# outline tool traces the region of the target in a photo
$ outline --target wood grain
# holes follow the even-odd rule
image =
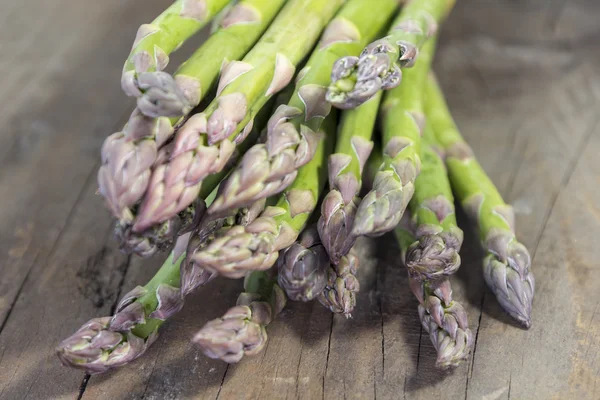
[[[477,344],[468,361],[449,374],[434,369],[435,352],[426,333],[422,331],[395,240],[391,236],[359,242],[361,293],[352,320],[332,315],[319,304],[291,304],[268,329],[269,343],[262,353],[231,366],[205,357],[188,340],[205,322],[222,314],[234,302],[241,282],[220,279],[186,300],[186,308],[162,328],[160,337],[146,355],[129,366],[88,380],[82,373],[62,367],[52,352],[56,344],[90,318],[110,314],[120,294],[149,279],[161,263],[160,257],[147,261],[127,258],[118,252],[110,233],[111,221],[95,191],[100,146],[105,136],[118,129],[131,109],[131,101],[121,94],[118,75],[138,25],[152,19],[166,4],[163,0],[107,0],[91,2],[25,0],[5,2],[0,19],[0,94],[4,100],[0,120],[4,128],[0,140],[0,371],[0,399],[82,398],[87,399],[255,399],[338,399],[600,399],[600,265],[597,254],[600,232],[600,129],[598,111],[600,104],[600,33],[597,22],[600,4],[593,0],[460,0],[443,30],[435,67],[459,127],[506,200],[515,206],[518,236],[531,251],[536,282],[532,329],[523,332],[506,317],[481,278],[481,249],[461,212],[459,221],[466,231],[462,267],[452,281],[455,298],[465,306]]]

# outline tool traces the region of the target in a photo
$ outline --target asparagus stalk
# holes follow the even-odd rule
[[[427,123],[423,137],[424,142],[421,153],[421,171],[415,182],[415,190],[409,206],[415,228],[415,241],[408,247],[405,261],[410,277],[418,281],[435,280],[453,274],[458,270],[461,261],[459,252],[463,239],[463,233],[457,224],[455,213],[453,195],[444,162],[438,153],[433,150],[432,145],[436,146],[435,135],[430,124]]]
[[[117,307],[116,313],[112,317],[96,318],[89,321],[73,335],[60,343],[56,350],[58,356],[64,365],[84,370],[91,374],[101,373],[126,364],[141,356],[145,352],[158,336],[158,330],[166,320],[182,309],[185,297],[214,279],[216,274],[200,269],[195,265],[185,263],[185,251],[191,233],[179,237],[173,251],[153,278],[144,287],[138,286],[124,296]],[[250,223],[258,213],[257,209],[261,204],[256,204],[252,210],[244,209],[240,210],[234,215],[225,217],[203,224],[200,235],[202,241],[210,241],[216,229],[223,226]]]
[[[316,147],[315,136],[323,120],[330,112],[331,106],[325,99],[330,72],[336,59],[343,55],[357,55],[362,47],[371,40],[382,30],[396,8],[398,3],[394,0],[349,0],[336,17],[329,24],[305,68],[300,72],[294,95],[288,104],[280,107],[270,120],[267,143],[257,145],[248,151],[239,166],[221,187],[221,192],[208,212],[221,212],[226,209],[238,207],[278,193],[285,189],[296,177],[297,169],[310,160]]]
[[[411,0],[402,10],[393,23],[392,27],[387,36],[366,46],[359,57],[349,56],[339,59],[336,63],[331,75],[331,84],[327,93],[327,100],[337,107],[343,109],[354,108],[366,101],[379,91],[393,89],[400,84],[402,77],[402,68],[408,68],[413,66],[425,41],[436,33],[438,25],[452,9],[456,0]]]
[[[531,264],[531,257],[525,246],[518,241],[514,233],[514,214],[512,208],[506,204],[491,180],[477,161],[471,149],[462,137],[453,120],[441,90],[432,75],[426,82],[425,88],[426,98],[426,112],[437,139],[446,154],[446,164],[451,183],[456,196],[471,219],[478,228],[483,246],[487,254],[484,260],[483,272],[485,280],[505,311],[526,328],[531,326],[531,310],[535,286],[534,277],[530,270]]]
[[[226,277],[237,278],[244,276],[248,271],[269,269],[276,261],[280,251],[293,244],[305,226],[318,201],[326,179],[326,160],[332,149],[334,140],[332,132],[335,128],[336,113],[331,113],[324,121],[320,135],[325,139],[320,139],[314,157],[299,170],[297,178],[277,199],[275,206],[267,207],[261,215],[246,227],[238,226],[220,231],[217,238],[204,248],[197,251],[192,255],[193,260],[205,270],[218,273]]]
[[[463,235],[462,230],[457,226],[452,191],[443,160],[434,149],[437,145],[431,123],[425,126],[421,156],[422,161],[421,172],[415,182],[415,192],[409,204],[409,210],[395,231],[401,244],[403,256],[409,275],[411,289],[419,301],[419,314],[423,327],[429,334],[438,355],[436,364],[440,369],[455,366],[462,360],[467,359],[474,337],[469,329],[465,309],[457,302],[452,300],[452,291],[448,277],[456,271],[460,265],[459,251],[462,243]]]
[[[381,92],[370,100],[356,109],[343,112],[337,140],[335,153],[330,156],[328,165],[330,190],[324,198],[321,208],[321,216],[318,223],[319,234],[332,262],[336,264],[348,253],[356,241],[356,237],[352,233],[357,207],[360,202],[359,194],[362,186],[362,174],[364,166],[373,148],[372,136],[381,98]]]
[[[377,142],[374,147],[374,151],[372,151],[370,155],[364,168],[363,179],[363,191],[367,192],[371,190],[373,186],[375,176],[381,167],[384,162],[381,147],[381,143]]]
[[[244,283],[244,292],[239,295],[236,306],[227,311],[222,317],[209,322],[194,336],[193,340],[202,350],[206,356],[215,359],[220,359],[228,363],[237,363],[246,355],[255,355],[263,349],[267,341],[266,326],[279,314],[286,304],[286,297],[283,291],[276,285],[277,279],[266,272],[256,270],[247,276]]]
[[[301,235],[299,240],[280,255],[278,262],[278,284],[285,292],[288,298],[295,301],[300,301],[307,302],[312,300],[324,290],[328,279],[327,272],[329,268],[329,258],[322,244],[317,231],[316,226],[306,229]]]
[[[202,113],[187,121],[175,136],[173,153],[168,160],[155,167],[147,190],[132,228],[136,232],[141,232],[172,217],[190,205],[197,196],[206,177],[222,170],[239,142],[244,139],[253,118],[271,96],[286,86],[294,75],[295,67],[311,49],[324,27],[341,5],[344,0],[289,0],[264,35],[243,60],[229,63],[220,78],[218,96]]]
[[[216,82],[222,67],[232,61],[239,60],[248,52],[268,27],[284,4],[286,0],[242,0],[229,9],[219,23],[219,29],[207,39],[199,49],[172,75],[163,71],[155,71],[139,73],[135,82],[139,91],[137,102],[138,107],[143,114],[152,117],[179,117],[187,115],[192,109],[196,107]],[[179,122],[179,118],[171,118],[173,124]]]
[[[175,294],[180,294],[180,266],[188,235],[179,238],[176,247],[150,282],[143,287],[138,286],[122,298],[113,317],[94,318],[86,323],[76,332],[57,346],[56,353],[64,365],[84,370],[90,374],[98,374],[129,363],[142,355],[158,336],[158,329],[166,319],[180,308]],[[199,285],[205,283],[210,279],[208,274],[198,281]]]
[[[420,171],[420,158],[421,134],[424,126],[423,103],[423,87],[435,49],[435,39],[431,38],[423,47],[421,54],[414,67],[406,71],[406,78],[404,84],[388,92],[383,101],[382,109],[383,125],[383,155],[384,161],[375,177],[372,190],[365,195],[357,210],[352,231],[353,236],[378,236],[390,231],[398,224],[414,192],[414,182]]]
[[[332,264],[328,270],[328,280],[325,288],[318,297],[318,301],[333,312],[342,314],[349,318],[356,305],[356,294],[360,291],[360,286],[356,275],[359,264],[359,260],[356,254],[351,250],[349,253],[341,258],[338,264]]]
[[[138,97],[140,93],[137,82],[138,74],[146,72],[161,71],[166,67],[169,61],[169,55],[176,50],[188,39],[201,29],[226,7],[230,0],[177,0],[151,23],[142,25],[138,30],[131,52],[124,66],[121,82],[121,86],[127,95]]]

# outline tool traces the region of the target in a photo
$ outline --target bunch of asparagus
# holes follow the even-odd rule
[[[464,308],[452,296],[450,277],[459,267],[463,234],[455,218],[454,195],[479,231],[486,254],[482,275],[503,308],[524,327],[530,327],[534,283],[528,250],[515,239],[513,215],[459,133],[431,69],[440,25],[451,11],[455,0],[413,0],[401,6],[395,0],[226,0],[177,0],[150,24],[141,25],[123,71],[122,86],[127,95],[135,97],[138,104],[122,131],[109,136],[102,147],[102,164],[98,175],[99,191],[116,220],[115,232],[123,251],[145,257],[167,250],[171,252],[155,276],[144,286],[138,286],[122,298],[113,316],[92,319],[59,345],[56,352],[63,363],[94,375],[128,363],[142,355],[157,337],[160,326],[183,307],[185,296],[219,276],[245,280],[235,307],[200,329],[192,340],[209,357],[231,363],[261,351],[267,340],[266,327],[290,301],[318,301],[335,313],[351,316],[360,287],[357,275],[360,260],[352,249],[359,236],[379,236],[395,230],[422,324],[437,351],[437,367],[448,369],[468,357],[473,340]],[[170,54],[213,19],[212,35],[172,74],[165,71]],[[364,185],[368,193],[360,197]]]

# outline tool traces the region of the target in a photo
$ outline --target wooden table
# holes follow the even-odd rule
[[[222,279],[189,299],[184,310],[165,326],[158,341],[142,359],[117,371],[86,380],[83,373],[62,367],[53,353],[54,346],[91,317],[110,315],[120,295],[152,275],[162,260],[143,261],[120,254],[111,237],[112,222],[95,190],[100,147],[104,137],[121,127],[133,103],[121,93],[118,77],[138,25],[152,19],[168,0],[128,0],[76,1],[4,0],[0,20],[0,94],[2,98],[0,152],[0,399],[82,398],[87,399],[255,398],[458,399],[599,399],[600,395],[600,249],[600,57],[599,2],[592,0],[460,0],[445,27],[435,66],[458,124],[505,198],[515,206],[518,235],[531,251],[537,285],[532,328],[527,332],[512,325],[482,281],[480,249],[473,231],[466,229],[462,268],[453,281],[456,298],[465,304],[476,341],[470,360],[448,375],[434,370],[434,350],[418,322],[417,303],[407,288],[406,274],[399,262],[398,248],[392,237],[359,243],[363,262],[358,310],[350,320],[331,315],[318,304],[292,304],[268,330],[270,343],[260,355],[231,366],[204,357],[188,340],[207,320],[220,316],[234,301],[241,283]]]

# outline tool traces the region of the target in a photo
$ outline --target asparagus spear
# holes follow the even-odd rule
[[[248,275],[244,282],[244,292],[239,295],[236,306],[227,311],[222,317],[209,322],[194,336],[193,340],[202,350],[206,356],[215,359],[220,359],[228,363],[237,363],[246,355],[255,355],[263,349],[267,341],[266,326],[279,314],[286,304],[286,296],[276,283],[278,279],[265,271],[255,271]]]
[[[181,65],[174,75],[161,71],[142,72],[138,74],[135,83],[140,92],[137,101],[138,108],[144,114],[151,117],[179,117],[187,115],[192,109],[196,107],[216,82],[222,67],[231,61],[240,60],[253,46],[270,24],[284,4],[285,0],[241,0],[235,6],[231,7],[220,21],[218,30],[208,38],[198,50],[187,60]],[[179,118],[170,118],[173,125],[179,122]]]
[[[471,149],[461,136],[453,120],[441,90],[432,75],[426,82],[425,88],[426,98],[426,113],[441,146],[446,153],[446,163],[451,183],[455,194],[469,216],[479,229],[482,244],[487,253],[484,261],[483,272],[485,280],[503,308],[524,327],[529,328],[531,324],[531,310],[535,286],[534,277],[530,270],[531,257],[525,246],[518,241],[514,233],[514,214],[512,208],[505,203],[494,185],[474,156]]]
[[[146,193],[132,228],[136,232],[141,232],[172,217],[186,208],[193,202],[201,188],[203,179],[222,170],[238,143],[245,138],[247,128],[256,114],[270,97],[288,84],[294,75],[295,67],[313,46],[324,27],[341,5],[344,0],[289,0],[264,35],[242,61],[229,63],[221,77],[219,94],[204,112],[189,120],[176,135],[173,152],[167,161],[155,167]]]
[[[431,124],[427,124],[423,136],[424,141],[421,153],[421,171],[415,182],[415,192],[409,204],[409,209],[413,219],[416,240],[408,247],[405,260],[408,271],[411,277],[419,281],[439,279],[452,274],[459,268],[461,259],[459,253],[463,238],[463,231],[457,226],[452,191],[443,160],[434,150],[431,145],[436,146],[435,137]]]
[[[342,314],[349,318],[356,305],[356,294],[361,289],[356,275],[359,264],[359,260],[356,254],[350,249],[350,252],[341,258],[338,264],[332,264],[328,270],[328,280],[325,288],[318,297],[318,301],[333,312]]]
[[[222,10],[226,7],[230,0],[177,0],[151,23],[142,25],[138,30],[131,52],[124,66],[121,82],[122,87],[125,93],[130,96],[139,96],[140,92],[136,81],[139,73],[161,71],[166,67],[169,61],[169,55],[209,22]]]
[[[331,84],[327,93],[327,100],[337,107],[344,109],[353,108],[363,103],[380,90],[388,90],[396,87],[400,84],[402,77],[402,68],[408,68],[414,65],[420,50],[427,39],[436,33],[438,25],[452,9],[456,0],[411,0],[402,10],[393,23],[392,27],[387,36],[368,45],[362,52],[360,57],[349,56],[338,59],[331,75]]]
[[[138,286],[122,298],[113,317],[95,318],[89,321],[71,336],[60,343],[55,351],[64,365],[84,370],[90,374],[98,374],[129,363],[142,355],[158,336],[158,328],[168,317],[178,311],[180,307],[177,295],[187,289],[180,286],[180,266],[189,234],[179,238],[176,247],[155,276],[144,287]],[[209,273],[196,281],[200,285],[205,283],[211,278]]]
[[[336,265],[341,258],[349,252],[356,240],[356,236],[352,235],[352,230],[357,207],[360,202],[359,193],[362,186],[362,174],[364,166],[373,148],[372,136],[381,98],[381,92],[370,100],[356,109],[343,112],[337,139],[335,153],[330,156],[328,165],[330,190],[324,198],[321,208],[321,216],[318,223],[319,234],[332,262]]]
[[[84,370],[91,374],[101,373],[126,364],[141,356],[145,352],[158,336],[158,330],[163,323],[182,308],[186,296],[215,278],[216,274],[203,270],[195,265],[185,263],[185,251],[191,233],[179,237],[173,251],[153,278],[144,287],[138,286],[124,296],[117,307],[116,313],[112,317],[96,318],[87,322],[74,334],[60,343],[56,350],[58,356],[64,365]],[[252,209],[241,209],[234,215],[208,221],[202,225],[200,236],[202,241],[210,241],[216,229],[223,226],[250,223],[257,214],[262,203],[254,204]]]
[[[244,276],[248,271],[268,269],[276,262],[279,252],[295,242],[315,208],[326,179],[326,159],[332,150],[336,113],[331,113],[324,121],[320,135],[325,137],[319,141],[314,158],[301,168],[296,179],[277,199],[275,206],[267,207],[261,215],[246,227],[238,226],[220,231],[218,237],[204,248],[197,251],[192,255],[193,260],[205,270],[218,273],[226,277],[237,278]]]
[[[419,301],[419,314],[423,327],[430,335],[432,342],[438,353],[436,366],[444,368],[457,365],[468,356],[473,340],[472,332],[468,329],[467,317],[463,307],[457,302],[452,300],[452,291],[448,277],[456,271],[460,265],[459,252],[463,237],[462,230],[457,226],[452,191],[443,160],[434,149],[437,145],[431,124],[427,124],[424,131],[421,155],[422,162],[421,171],[415,182],[415,192],[409,204],[409,209],[399,227],[395,230],[401,245],[403,256],[409,275],[411,289]]]
[[[316,145],[314,137],[324,118],[330,113],[331,107],[325,100],[326,87],[329,81],[329,74],[336,59],[343,55],[357,55],[361,48],[381,31],[397,7],[396,0],[349,0],[327,27],[319,44],[304,69],[300,72],[294,95],[288,104],[279,108],[270,120],[268,139],[266,143],[257,145],[248,151],[239,166],[221,187],[221,192],[208,212],[217,212],[247,204],[260,198],[264,198],[281,192],[294,180],[298,168],[308,161],[313,156]]]
[[[393,229],[399,222],[414,192],[414,182],[420,170],[420,162],[421,133],[424,125],[423,104],[423,85],[427,75],[435,49],[435,39],[432,38],[425,43],[416,65],[405,72],[406,78],[404,84],[388,92],[383,101],[382,109],[383,125],[383,149],[384,161],[375,177],[372,190],[366,194],[358,207],[352,232],[353,236],[379,236]]]
[[[325,288],[328,279],[327,272],[329,268],[329,258],[321,242],[315,225],[307,229],[301,234],[300,239],[280,255],[278,262],[278,284],[286,293],[288,298],[295,301],[300,301],[307,302],[311,300],[321,293]]]

